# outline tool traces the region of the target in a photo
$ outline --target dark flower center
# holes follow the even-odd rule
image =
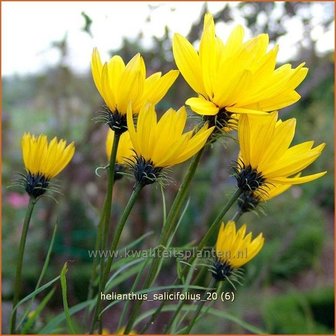
[[[154,164],[151,160],[145,160],[141,155],[140,157],[136,156],[135,159],[135,163],[132,164],[134,171],[134,176],[137,182],[143,186],[154,183],[160,176],[162,169],[161,167],[155,167]]]
[[[221,261],[217,259],[214,263],[212,271],[212,274],[215,280],[220,281],[222,281],[232,274],[233,268],[226,262],[221,262]]]
[[[246,168],[243,164],[243,167],[234,168],[235,172],[235,176],[237,181],[237,185],[240,190],[244,192],[250,192],[254,191],[262,186],[265,182],[266,181],[262,174],[260,173],[255,169],[253,169],[249,164]]]
[[[242,213],[248,212],[255,209],[260,202],[261,201],[259,197],[255,195],[256,194],[250,191],[249,192],[245,192],[239,197],[238,201],[238,205]]]
[[[234,113],[228,112],[225,108],[221,108],[217,114],[212,116],[204,116],[204,120],[209,122],[209,127],[215,126],[215,128],[214,132],[217,132],[221,130],[225,127],[231,127],[232,125],[232,114]]]
[[[46,191],[48,187],[49,183],[49,181],[44,175],[40,174],[35,175],[29,172],[28,173],[26,177],[26,184],[25,189],[28,194],[33,197],[36,198],[44,194]]]
[[[127,131],[127,119],[125,114],[122,114],[117,111],[112,112],[110,111],[109,111],[107,124],[116,134],[120,135],[125,132]]]

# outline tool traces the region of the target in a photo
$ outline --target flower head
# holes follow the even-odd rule
[[[305,183],[316,179],[324,175],[326,172],[319,173],[300,177],[299,173],[317,159],[326,145],[322,144],[313,148],[314,142],[309,141],[290,147],[292,141],[295,133],[296,120],[293,118],[283,122],[278,119],[278,115],[275,111],[269,117],[253,116],[244,115],[240,117],[238,129],[238,135],[240,147],[240,152],[238,165],[235,169],[238,187],[244,192],[253,192],[257,191],[260,195],[269,191],[274,196],[286,190],[282,185],[289,185]],[[268,196],[260,196],[266,198]]]
[[[105,102],[109,110],[108,123],[113,130],[121,133],[127,129],[126,124],[126,118],[127,108],[130,103],[132,104],[132,110],[134,114],[138,113],[143,105],[148,103],[157,104],[165,95],[178,76],[179,70],[172,70],[162,76],[161,72],[157,72],[146,78],[146,69],[144,61],[140,54],[136,54],[126,65],[121,57],[117,55],[113,56],[109,61],[103,64],[98,51],[95,47],[92,55],[91,66],[92,73],[95,85],[101,96]]]
[[[39,135],[37,138],[29,133],[25,133],[22,138],[21,144],[22,144],[23,161],[27,172],[26,181],[26,185],[25,187],[28,194],[36,198],[45,192],[51,179],[57,175],[68,165],[74,154],[75,148],[73,143],[66,145],[66,141],[62,139],[58,141],[59,140],[55,137],[49,143],[46,135]]]
[[[246,223],[237,231],[235,221],[229,221],[225,226],[222,222],[218,235],[216,246],[216,261],[213,270],[213,276],[218,281],[226,279],[233,272],[251,260],[259,253],[263,246],[265,240],[261,232],[256,238],[252,240],[252,233],[246,234]]]
[[[198,93],[198,97],[189,98],[186,102],[194,112],[204,116],[214,124],[220,127],[233,127],[236,122],[237,114],[261,114],[288,106],[299,100],[300,96],[295,90],[305,77],[308,69],[304,67],[304,63],[293,69],[289,63],[275,69],[278,46],[268,51],[269,38],[267,34],[263,34],[244,42],[244,30],[242,26],[235,27],[225,43],[215,34],[215,27],[212,15],[208,13],[204,18],[204,27],[198,53],[187,39],[178,34],[174,34],[173,45],[173,50],[175,61],[184,78],[194,91]]]
[[[205,144],[213,129],[205,125],[197,131],[193,130],[183,133],[187,119],[187,113],[185,107],[182,107],[177,111],[170,109],[163,114],[158,122],[156,112],[153,105],[146,105],[139,114],[136,127],[133,121],[131,108],[130,107],[127,116],[127,124],[136,156],[135,161],[135,175],[138,182],[146,184],[153,183],[160,174],[162,169],[168,167],[181,163],[189,159],[201,149]]]
[[[292,187],[292,184],[268,184],[266,190],[264,190],[261,188],[254,191],[247,191],[242,193],[238,200],[238,205],[242,213],[251,211],[256,209],[259,204],[270,200],[276,197],[285,192]],[[300,173],[294,176],[296,177],[300,176]]]

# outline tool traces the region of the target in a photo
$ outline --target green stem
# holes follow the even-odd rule
[[[93,260],[92,269],[89,283],[89,287],[87,299],[88,301],[92,299],[94,291],[96,277],[97,275],[97,268],[99,259],[100,258],[96,257]],[[96,237],[95,248],[96,252],[99,248],[104,249],[101,245],[102,239],[102,225],[104,220],[104,216],[102,216],[99,222],[98,227],[98,231]],[[105,209],[106,205],[106,199],[105,197],[104,205],[103,209]],[[89,310],[86,312],[89,313]]]
[[[104,269],[103,275],[100,283],[95,310],[94,317],[92,321],[91,328],[90,332],[93,333],[97,322],[99,322],[99,332],[101,333],[102,324],[100,321],[102,320],[101,311],[102,307],[101,296],[100,294],[104,292],[105,288],[111,268],[115,255],[114,251],[116,251],[120,238],[126,222],[131,211],[134,205],[143,186],[141,184],[137,184],[129,200],[119,221],[114,233],[110,248],[112,252],[107,261],[106,266]]]
[[[35,205],[37,201],[36,199],[31,197],[27,208],[23,226],[21,236],[19,248],[18,258],[16,266],[16,273],[14,287],[13,308],[12,313],[12,317],[10,323],[10,333],[15,335],[16,331],[16,322],[17,308],[16,306],[19,300],[21,288],[22,280],[22,269],[24,253],[27,235],[32,214]]]
[[[197,309],[194,315],[192,320],[188,325],[187,330],[186,328],[185,334],[190,334],[191,331],[201,311],[203,307],[207,301],[208,292],[206,291],[203,296],[203,297],[198,305]],[[208,287],[211,288],[215,286],[216,280],[212,278]]]
[[[170,330],[178,316],[182,308],[185,303],[185,301],[183,300],[181,300],[178,305],[178,306],[169,322],[166,326],[163,332],[163,334],[171,334]],[[161,311],[164,305],[164,303],[163,302],[161,309]]]
[[[214,233],[214,231],[219,228],[218,227],[224,216],[231,207],[234,204],[241,194],[241,191],[238,189],[233,195],[226,205],[218,215],[203,238],[200,242],[197,249],[202,250],[208,242]],[[181,302],[178,307],[173,316],[172,319],[169,324],[169,328],[172,325],[174,321],[177,317],[179,312],[183,306],[185,302]],[[204,302],[198,306],[198,307],[197,311],[195,315],[196,316],[193,321],[196,320],[197,316],[201,310],[204,304]],[[233,218],[233,221],[237,219],[241,216],[242,212],[238,210],[235,214]],[[166,332],[170,331],[167,327]],[[193,262],[194,258],[192,258],[191,262]],[[190,332],[191,328],[189,331]]]
[[[215,220],[212,224],[207,232],[204,237],[199,244],[197,249],[202,250],[206,245],[216,229],[217,229],[224,216],[231,207],[239,197],[241,195],[241,191],[238,189],[233,195],[222,210],[218,215]],[[182,308],[185,302],[181,302],[183,303],[180,303],[171,320],[168,326],[169,329],[170,327],[174,321],[176,319],[179,312]],[[159,307],[158,310],[158,314],[157,312],[152,316],[151,321],[152,322],[153,322],[163,308],[166,303],[164,300]],[[241,215],[242,213],[238,210],[235,215],[233,220],[234,220],[238,219]],[[192,263],[194,261],[195,257],[194,257],[188,262]],[[144,329],[145,331],[150,326],[147,324]],[[183,273],[184,271],[188,268],[184,268]],[[168,330],[166,327],[165,331],[167,331]]]
[[[107,246],[109,231],[109,226],[111,214],[112,204],[112,198],[115,176],[115,168],[116,158],[120,136],[120,135],[115,132],[113,144],[111,152],[109,167],[108,184],[108,186],[106,198],[106,209],[104,206],[104,212],[102,216],[104,218],[102,245],[102,249],[103,249]]]
[[[169,237],[174,230],[180,213],[183,206],[188,195],[190,184],[194,176],[205,148],[204,146],[194,157],[183,180],[169,212],[166,222],[161,235],[161,244],[165,245],[168,241]]]
[[[119,134],[115,133],[110,157],[108,175],[108,181],[107,192],[105,198],[102,212],[98,226],[98,230],[96,238],[95,246],[95,250],[99,249],[104,250],[106,249],[109,233],[109,224],[111,215],[113,191],[115,175],[115,171],[116,157],[120,138]],[[93,262],[91,275],[89,284],[88,297],[88,301],[92,298],[94,290],[94,284],[97,274],[97,270],[98,258],[94,258]],[[100,280],[101,282],[104,266],[104,258],[100,258],[100,267],[101,275]]]
[[[160,304],[160,305],[151,316],[151,317],[144,326],[140,332],[140,334],[145,334],[145,333],[148,329],[154,322],[161,312],[167,301],[165,300],[163,300]],[[173,283],[173,285],[178,285],[178,279],[177,277]],[[174,292],[174,289],[170,289],[168,293],[168,295]],[[165,334],[165,332],[162,333]]]
[[[210,239],[218,228],[226,213],[237,200],[241,194],[242,192],[239,188],[233,195],[227,203],[225,207],[223,208],[214,221],[200,242],[198,246],[198,250],[200,250],[204,248],[209,241]]]
[[[106,197],[102,215],[102,227],[100,233],[100,247],[102,251],[106,250],[108,241],[109,231],[109,227],[111,215],[112,205],[112,200],[114,183],[115,171],[115,167],[117,151],[120,138],[119,134],[115,133],[110,157],[108,179],[108,184]],[[101,257],[100,262],[100,286],[102,282],[105,265],[105,259]]]
[[[177,222],[178,216],[179,215],[187,197],[189,190],[190,184],[194,176],[202,155],[204,151],[204,146],[194,157],[183,180],[176,196],[171,207],[161,234],[160,241],[160,246],[166,246],[167,243],[171,234],[174,230]],[[157,276],[159,268],[161,263],[159,258],[154,258],[150,266],[149,274],[144,284],[143,288],[147,288],[151,287]],[[141,308],[142,302],[141,300],[137,300],[134,305],[129,318],[128,323],[125,329],[125,334],[129,333],[132,328],[138,313],[139,309]]]

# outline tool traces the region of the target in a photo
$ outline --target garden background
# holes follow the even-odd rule
[[[295,143],[310,140],[328,144],[319,159],[307,169],[307,173],[327,170],[328,174],[322,178],[307,184],[296,186],[263,206],[264,213],[244,215],[240,222],[247,222],[255,233],[264,232],[266,243],[260,255],[247,266],[244,286],[239,288],[234,303],[221,303],[216,307],[269,333],[333,333],[334,299],[334,150],[333,146],[334,128],[334,10],[332,2],[314,3],[305,2],[163,3],[122,4],[117,2],[105,3],[29,3],[29,11],[21,4],[3,2],[2,51],[2,149],[3,153],[2,178],[2,296],[3,332],[7,332],[13,286],[14,268],[22,223],[28,198],[24,193],[8,187],[23,169],[20,142],[23,132],[42,133],[76,142],[76,154],[71,163],[58,178],[63,195],[56,197],[58,202],[46,198],[40,202],[34,214],[28,237],[23,272],[23,291],[26,295],[33,291],[42,267],[55,223],[59,225],[47,275],[50,280],[57,275],[66,260],[69,267],[68,284],[70,307],[86,299],[92,262],[87,249],[93,249],[97,224],[106,186],[106,174],[102,169],[96,176],[95,168],[106,165],[105,147],[106,127],[92,120],[102,108],[103,103],[93,83],[89,67],[92,48],[104,44],[106,55],[119,54],[127,61],[139,51],[144,57],[149,73],[176,69],[172,56],[171,39],[174,32],[180,32],[196,45],[201,33],[204,13],[209,10],[215,17],[218,35],[226,34],[236,22],[248,26],[250,36],[265,32],[269,34],[271,41],[280,43],[280,61],[292,63],[295,67],[304,60],[310,70],[308,75],[297,91],[303,96],[299,102],[279,113],[282,119],[293,117],[298,119]],[[230,165],[237,155],[235,142],[229,138],[205,154],[192,187],[189,206],[175,238],[176,247],[201,238],[211,221],[235,187],[235,180],[230,175]],[[156,246],[162,218],[162,204],[160,188],[151,186],[144,189],[123,234],[122,246],[148,232],[154,232],[144,240],[143,248]],[[202,320],[193,331],[200,333],[245,333],[247,329],[223,316],[219,324],[217,318],[210,316]],[[180,75],[166,97],[157,107],[161,113],[170,107],[179,108],[189,96],[194,95]],[[113,205],[113,216],[117,218],[127,201],[133,183],[125,178],[116,184]],[[46,325],[50,319],[62,311],[62,301],[59,287],[36,327]],[[165,193],[169,205],[177,190],[187,163],[173,169],[170,174],[175,182],[167,187]],[[159,284],[171,284],[175,278],[176,270],[175,260],[167,260],[159,278]],[[107,325],[112,334],[122,307],[116,304],[106,315]],[[40,50],[30,49],[29,42],[24,37],[25,24],[35,26],[36,35],[30,36],[33,47],[41,43]],[[114,289],[119,293],[131,288],[133,278],[120,278]],[[148,332],[154,333],[161,329],[166,319],[164,314]],[[47,21],[56,6],[60,9],[54,12],[55,20]],[[65,321],[57,333],[67,332]],[[154,302],[143,305],[144,310],[153,308]],[[71,29],[66,26],[71,14],[73,19]],[[48,46],[42,43],[50,31]],[[81,324],[81,314],[77,314],[77,323]],[[113,23],[116,13],[122,18]],[[14,34],[14,28],[21,30],[21,34]],[[183,14],[189,17],[182,25]],[[31,61],[35,57],[40,66]],[[25,19],[20,26],[20,17]]]

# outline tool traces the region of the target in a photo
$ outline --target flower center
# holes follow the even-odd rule
[[[226,277],[230,276],[233,270],[233,269],[229,264],[228,262],[222,262],[217,259],[213,265],[212,274],[215,280],[220,281],[222,281],[226,279]]]
[[[136,161],[133,165],[134,171],[134,176],[137,182],[143,186],[154,183],[160,176],[162,169],[161,167],[155,167],[153,162],[150,160],[145,160],[141,155],[140,157],[136,156]]]
[[[209,127],[216,126],[216,127],[214,131],[215,132],[224,128],[229,127],[227,128],[232,128],[232,114],[234,113],[228,112],[225,108],[221,108],[217,114],[212,116],[206,116],[205,115],[204,120],[209,122]]]
[[[116,134],[120,135],[126,131],[127,131],[127,121],[125,113],[124,115],[116,111],[113,112],[109,111],[107,124]]]
[[[49,183],[49,181],[44,175],[40,174],[35,175],[29,172],[28,173],[26,177],[26,184],[25,189],[28,194],[33,197],[36,198],[44,194],[46,191],[48,187]]]
[[[237,180],[237,184],[238,188],[244,192],[254,191],[259,188],[265,183],[266,179],[255,169],[254,169],[249,165],[246,167],[241,168],[243,169],[237,168],[235,168],[235,176]]]
[[[255,209],[260,202],[261,201],[259,197],[252,192],[250,191],[246,192],[245,192],[239,197],[238,201],[238,205],[240,209],[243,213],[248,212]]]

